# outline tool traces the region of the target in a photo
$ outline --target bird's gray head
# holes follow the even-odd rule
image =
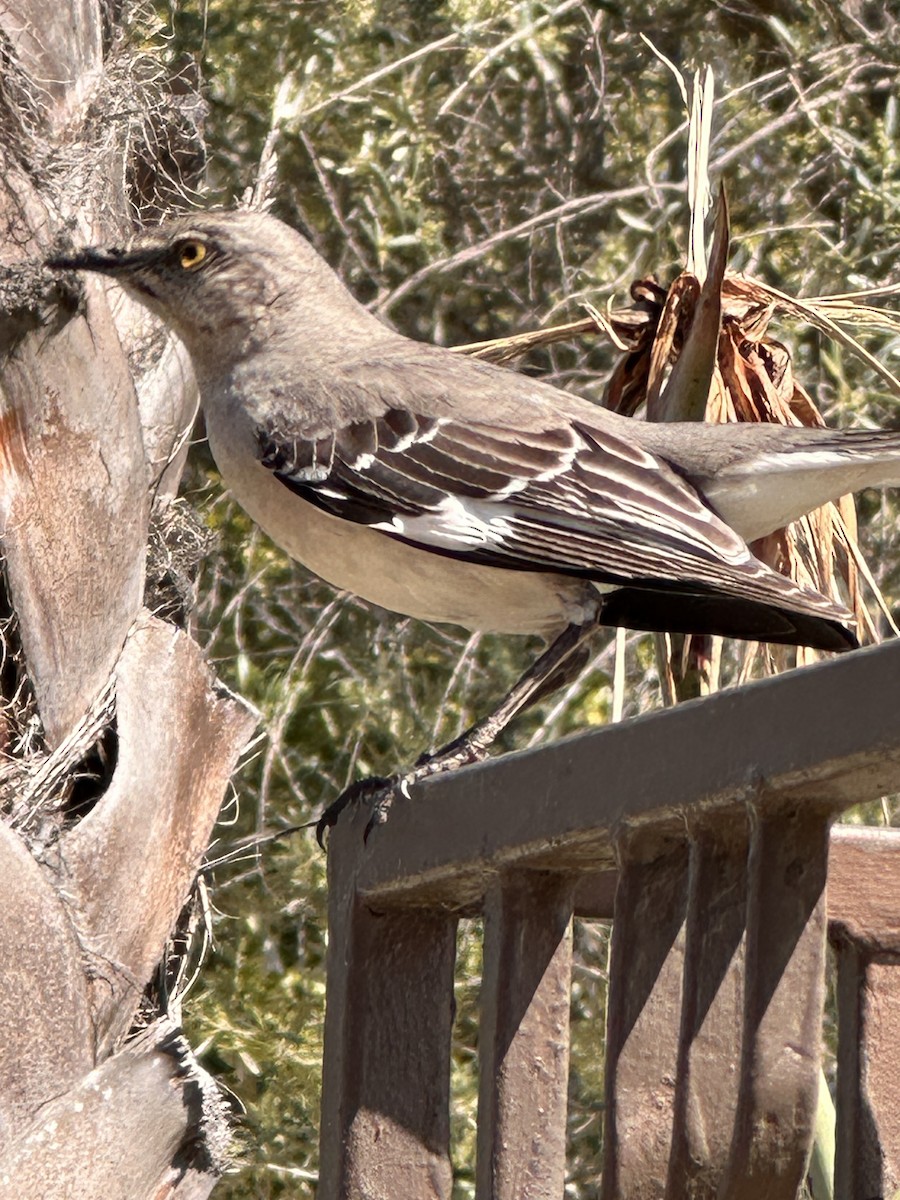
[[[260,339],[277,340],[280,322],[300,337],[308,314],[321,337],[321,303],[326,300],[338,319],[346,307],[363,312],[330,269],[301,235],[271,215],[246,212],[202,213],[173,220],[133,236],[124,247],[92,247],[46,260],[51,268],[96,271],[115,279],[177,331],[196,359],[211,354],[238,354]]]

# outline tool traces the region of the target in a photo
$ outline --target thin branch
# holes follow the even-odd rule
[[[412,275],[400,286],[372,306],[377,313],[389,311],[394,305],[432,276],[453,270],[485,255],[507,242],[519,239],[558,221],[566,222],[627,200],[646,196],[646,187],[639,185],[571,199],[509,228],[493,234],[487,238],[452,255],[429,264]],[[685,182],[658,184],[658,189],[681,194],[685,192]]]
[[[424,46],[401,58],[385,65],[322,101],[296,114],[297,122],[303,121],[364,90],[379,81],[437,51],[460,48],[464,45],[461,34],[455,32]],[[491,21],[481,21],[470,27],[471,31],[490,25]]]
[[[484,55],[473,67],[467,76],[451,93],[443,103],[438,111],[438,116],[443,116],[447,114],[471,85],[488,67],[508,50],[519,42],[527,40],[536,32],[554,22],[562,15],[582,5],[582,0],[565,0],[558,7],[505,38]]]

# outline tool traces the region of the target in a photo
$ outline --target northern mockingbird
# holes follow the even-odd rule
[[[484,631],[543,634],[552,644],[490,717],[417,768],[409,778],[480,756],[499,729],[563,673],[598,624],[806,645],[839,652],[856,646],[849,612],[822,595],[802,588],[756,559],[746,545],[832,499],[863,487],[900,484],[900,435],[753,424],[654,424],[618,415],[542,382],[396,334],[363,308],[302,236],[271,216],[243,211],[189,215],[138,234],[123,248],[90,248],[48,260],[50,267],[101,272],[119,282],[171,326],[187,346],[197,375],[211,450],[225,482],[244,509],[287,552],[327,581],[395,612]]]

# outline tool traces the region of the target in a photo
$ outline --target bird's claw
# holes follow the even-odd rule
[[[316,824],[316,838],[321,848],[325,848],[325,831],[333,827],[341,813],[348,807],[354,807],[363,802],[371,803],[374,811],[365,832],[366,839],[373,825],[383,823],[390,805],[390,798],[395,787],[400,781],[398,776],[386,777],[373,776],[355,782],[345,789],[325,810]]]
[[[321,848],[325,847],[325,831],[333,827],[341,813],[347,808],[367,802],[373,811],[364,831],[364,841],[374,828],[385,823],[394,799],[398,793],[407,798],[413,785],[434,775],[482,760],[486,754],[485,749],[462,737],[435,752],[421,755],[407,774],[384,777],[373,776],[357,781],[344,790],[324,812],[316,824],[316,838]]]

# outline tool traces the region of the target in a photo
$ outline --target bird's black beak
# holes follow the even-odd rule
[[[143,250],[134,251],[118,248],[87,247],[69,254],[62,253],[52,255],[45,260],[45,267],[57,270],[86,270],[114,276],[126,272],[131,272],[142,266],[147,265],[156,252]]]

